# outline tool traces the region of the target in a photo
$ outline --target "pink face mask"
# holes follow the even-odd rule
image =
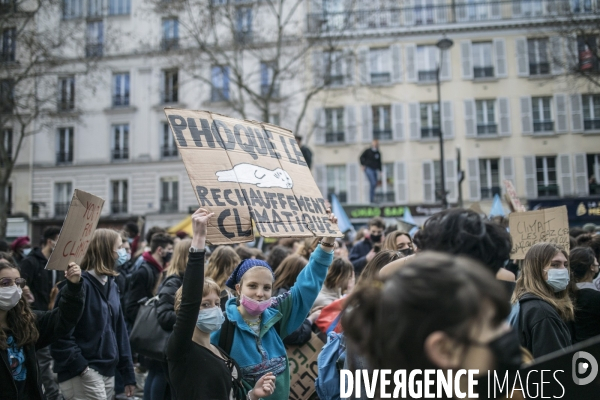
[[[240,303],[246,310],[249,314],[253,316],[257,316],[263,313],[266,309],[270,307],[272,302],[271,299],[261,301],[257,301],[250,298],[244,295],[241,295]]]

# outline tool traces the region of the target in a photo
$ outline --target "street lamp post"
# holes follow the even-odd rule
[[[439,133],[440,161],[441,185],[441,200],[443,209],[447,209],[448,207],[445,179],[445,170],[444,147],[442,124],[442,113],[441,96],[440,73],[443,62],[443,58],[445,51],[451,48],[453,44],[452,40],[445,37],[438,41],[436,45],[440,51],[440,59],[437,67],[436,74],[438,104],[439,122],[440,126]]]

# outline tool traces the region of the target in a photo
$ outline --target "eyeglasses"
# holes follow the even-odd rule
[[[26,284],[26,280],[23,278],[17,278],[15,279],[6,277],[0,279],[0,288],[5,288],[10,287],[14,285],[18,285],[22,288],[27,285]]]

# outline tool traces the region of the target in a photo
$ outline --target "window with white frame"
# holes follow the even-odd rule
[[[373,139],[382,140],[392,140],[391,113],[391,107],[388,105],[377,105],[372,107],[373,136]]]
[[[86,48],[86,57],[102,57],[103,53],[104,32],[103,31],[103,21],[91,21],[87,23]]]
[[[325,108],[325,139],[326,143],[344,142],[345,138],[344,125],[344,108]]]
[[[111,214],[124,214],[128,212],[128,180],[112,180],[111,183]]]
[[[176,49],[179,47],[179,22],[177,18],[166,18],[162,20],[162,50],[165,51]]]
[[[178,69],[172,69],[163,71],[163,82],[162,103],[178,103]]]
[[[59,78],[58,86],[58,111],[69,111],[75,109],[75,77],[73,76]]]
[[[55,217],[61,217],[66,216],[71,200],[73,190],[72,189],[72,182],[56,182],[54,185],[54,209]]]
[[[174,212],[178,212],[179,208],[179,203],[178,196],[179,198],[178,185],[178,177],[166,177],[161,179],[161,193],[160,208],[160,212],[167,213]]]
[[[418,82],[426,82],[435,81],[437,76],[437,69],[439,58],[439,49],[434,45],[422,45],[417,47],[417,60]]]
[[[102,16],[103,6],[103,0],[88,0],[88,4],[87,15],[89,17],[97,17]]]
[[[495,113],[495,100],[476,100],[477,129],[477,135],[493,135],[497,134],[497,125]]]
[[[492,199],[495,194],[500,194],[501,190],[500,191],[499,159],[479,159],[480,186],[481,196],[482,199]]]
[[[325,72],[324,81],[325,85],[334,86],[343,85],[344,81],[343,66],[343,53],[340,51],[333,51],[327,52],[323,52],[323,63]]]
[[[213,66],[211,71],[211,80],[212,84],[211,97],[211,101],[216,102],[229,100],[229,66]]]
[[[419,25],[434,24],[434,11],[436,8],[435,0],[414,0],[414,8],[415,24]]]
[[[550,73],[550,67],[548,51],[548,38],[527,39],[529,66],[529,71],[530,75],[544,75]]]
[[[533,128],[534,132],[550,132],[554,130],[554,125],[552,116],[551,105],[552,97],[532,97],[531,102],[532,100]]]
[[[436,102],[432,103],[420,103],[420,110],[421,132],[421,139],[439,137],[440,133],[440,119],[439,104]]]
[[[74,131],[73,127],[67,127],[63,128],[59,128],[57,134],[57,159],[57,164],[64,164],[73,162],[74,138]]]
[[[62,0],[62,15],[63,19],[71,19],[81,17],[83,16],[83,0]]]
[[[14,62],[16,54],[16,28],[6,28],[2,30],[2,39],[0,51],[0,62]]]
[[[492,55],[493,47],[492,42],[479,42],[477,43],[473,43],[472,46],[473,68],[474,78],[485,78],[494,76],[494,68]]]
[[[327,179],[327,198],[331,201],[331,195],[334,194],[338,197],[338,200],[342,203],[347,203],[347,188],[346,165],[329,165],[326,167]]]
[[[129,160],[129,124],[119,124],[112,126],[112,160]]]
[[[540,157],[536,157],[536,173],[537,181],[538,197],[559,196],[559,189],[557,179],[557,174],[556,161],[557,157],[553,156],[542,156]]]
[[[600,95],[583,95],[582,98],[584,125],[584,130],[600,130]]]
[[[113,94],[112,105],[116,107],[121,106],[128,106],[130,103],[130,75],[127,71],[127,73],[117,73],[113,74]]]
[[[108,0],[110,1],[109,6],[109,14],[114,15],[125,15],[130,14],[131,5],[131,1],[129,0]]]
[[[387,83],[391,81],[391,64],[390,47],[386,48],[374,48],[370,49],[369,53],[370,71],[371,83],[376,84]]]
[[[346,17],[344,14],[344,0],[323,0],[323,6],[324,14],[322,18],[324,18],[326,22],[326,28],[329,30],[335,30],[344,28]]]
[[[241,44],[250,42],[252,38],[252,7],[237,7],[235,17],[235,22],[234,33],[236,42]]]
[[[178,152],[174,136],[168,123],[164,121],[163,125],[161,145],[161,158],[169,158],[178,157]]]
[[[261,72],[261,95],[266,97],[269,96],[272,98],[279,98],[279,85],[277,81],[273,82],[274,70],[275,62],[261,62],[260,66]]]
[[[389,203],[395,201],[394,182],[394,162],[390,163],[382,163],[381,180],[381,185],[377,186],[375,194],[375,203]]]
[[[590,195],[600,195],[600,154],[586,154],[586,159],[588,175],[587,177],[588,181]]]
[[[591,12],[592,10],[592,4],[593,4],[591,0],[570,0],[571,8],[571,12],[576,13],[584,13]]]

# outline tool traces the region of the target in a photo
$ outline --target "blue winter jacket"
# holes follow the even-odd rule
[[[135,385],[135,379],[128,335],[121,307],[118,289],[113,277],[109,277],[106,285],[109,285],[108,296],[105,295],[105,287],[94,277],[85,270],[82,274],[83,285],[86,295],[83,315],[70,335],[64,337],[53,344],[51,348],[51,353],[54,360],[54,371],[58,376],[58,381],[63,382],[80,375],[88,366],[104,376],[109,377],[115,376],[117,368],[123,377],[124,385]],[[59,293],[56,304],[61,297]]]

